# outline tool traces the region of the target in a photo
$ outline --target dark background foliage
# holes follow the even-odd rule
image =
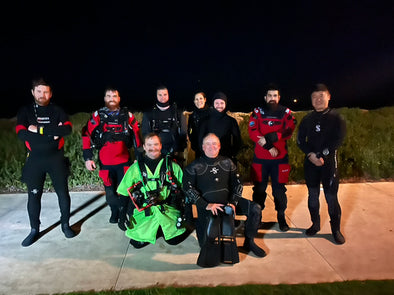
[[[394,138],[394,107],[386,107],[374,110],[365,110],[357,108],[338,108],[339,113],[345,118],[347,126],[347,134],[344,144],[339,150],[339,171],[342,182],[392,180],[394,176],[394,152],[392,146]],[[0,192],[18,192],[27,190],[25,185],[20,182],[21,171],[25,160],[26,152],[24,145],[17,137],[15,133],[15,119],[0,119]],[[82,153],[81,129],[91,115],[87,113],[76,113],[70,117],[73,124],[73,133],[66,137],[65,149],[66,155],[70,158],[72,175],[69,179],[70,190],[89,190],[102,189],[102,185],[97,172],[92,173],[85,169]],[[239,123],[244,144],[238,156],[238,169],[245,184],[251,181],[249,171],[253,155],[253,143],[249,138],[247,128],[250,113],[230,113]],[[295,143],[298,125],[292,137],[288,142],[289,160],[292,168],[290,176],[290,183],[304,183],[303,168],[304,155]],[[189,146],[185,153],[187,163],[191,162],[195,157]],[[306,111],[294,112],[298,123],[306,115]],[[48,178],[45,185],[46,190],[51,190],[51,183]],[[135,113],[138,121],[142,121],[142,113]]]

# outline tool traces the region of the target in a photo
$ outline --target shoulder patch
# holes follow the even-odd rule
[[[99,116],[98,111],[95,111],[90,119],[90,123],[93,125],[94,125],[98,124],[98,120],[99,122],[100,120]]]
[[[230,171],[234,171],[236,168],[235,164],[228,158],[223,158],[225,159],[222,159],[217,163],[223,170],[228,172]]]
[[[250,127],[254,127],[255,125],[255,121],[250,121],[249,124]]]
[[[208,167],[207,165],[200,162],[200,160],[196,160],[193,162],[185,168],[185,172],[186,171],[191,175],[201,175],[205,173]]]

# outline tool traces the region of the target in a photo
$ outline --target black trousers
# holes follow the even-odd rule
[[[286,156],[285,158],[277,160],[261,160],[261,174],[262,182],[254,182],[253,191],[253,201],[257,203],[261,206],[262,210],[265,208],[265,201],[267,196],[266,191],[269,179],[270,177],[272,188],[272,193],[274,198],[275,208],[279,215],[284,218],[284,213],[287,208],[287,200],[285,183],[281,182],[280,177],[280,173],[279,168],[281,164],[288,164],[288,157]]]
[[[319,198],[320,194],[320,183],[322,183],[325,197],[328,207],[328,211],[331,221],[331,225],[334,230],[338,230],[340,228],[341,212],[341,208],[338,199],[337,194],[339,186],[339,180],[335,158],[325,159],[325,164],[319,167],[314,165],[306,158],[304,164],[304,169],[306,184],[308,188],[308,207],[311,217],[312,223],[320,226],[320,216],[319,212],[320,206]]]
[[[256,203],[241,197],[236,207],[236,215],[246,215],[247,219],[245,223],[245,230],[244,234],[246,238],[254,238],[257,234],[258,229],[261,219],[262,214],[260,205]],[[200,247],[205,244],[206,240],[207,227],[209,223],[209,220],[211,215],[211,211],[204,208],[197,208],[198,213],[198,217],[196,221],[196,232]]]
[[[126,169],[130,166],[130,162],[120,164],[116,165],[100,165],[100,176],[104,182],[104,186],[106,195],[106,201],[112,211],[118,211],[120,207],[127,207],[127,203],[131,198],[120,197],[116,191],[119,185],[123,178]]]
[[[27,184],[28,194],[27,210],[28,212],[31,228],[39,228],[40,223],[41,201],[46,174],[48,174],[51,178],[53,187],[57,195],[61,215],[60,220],[62,224],[66,223],[68,224],[70,217],[70,209],[71,201],[68,188],[69,164],[62,151],[60,151],[50,155],[31,155],[28,157],[22,172],[22,181]]]

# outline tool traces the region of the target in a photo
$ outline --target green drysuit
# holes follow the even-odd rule
[[[128,228],[125,233],[127,237],[140,242],[147,242],[155,244],[158,229],[161,227],[166,241],[182,234],[187,230],[183,227],[179,228],[176,227],[177,219],[181,215],[180,211],[164,202],[162,205],[155,205],[150,207],[145,210],[141,211],[134,209]],[[167,199],[170,194],[170,187],[162,183],[160,179],[160,174],[161,166],[166,165],[165,158],[159,162],[153,174],[145,164],[147,175],[147,181],[140,189],[147,199],[146,191],[151,191],[156,190],[158,186],[161,187],[160,196],[163,200]],[[138,162],[135,162],[127,171],[117,189],[118,193],[125,196],[129,196],[128,189],[140,181],[144,182],[140,170]],[[179,165],[169,160],[169,165],[172,165],[173,178],[175,178],[178,186],[181,186],[183,173]],[[166,180],[169,181],[167,173]]]

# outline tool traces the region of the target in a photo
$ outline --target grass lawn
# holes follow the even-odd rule
[[[177,288],[173,287],[163,288],[154,288],[134,290],[112,291],[90,292],[85,292],[63,293],[69,295],[87,295],[91,294],[106,295],[114,294],[119,295],[149,295],[160,294],[169,295],[188,294],[192,295],[196,294],[213,295],[236,295],[240,294],[251,295],[257,294],[268,295],[283,295],[281,294],[296,295],[335,294],[372,295],[376,294],[381,295],[390,294],[394,294],[394,280],[370,281],[352,281],[331,283],[311,284],[285,285],[248,285],[228,287],[221,286],[217,287],[189,287]]]

